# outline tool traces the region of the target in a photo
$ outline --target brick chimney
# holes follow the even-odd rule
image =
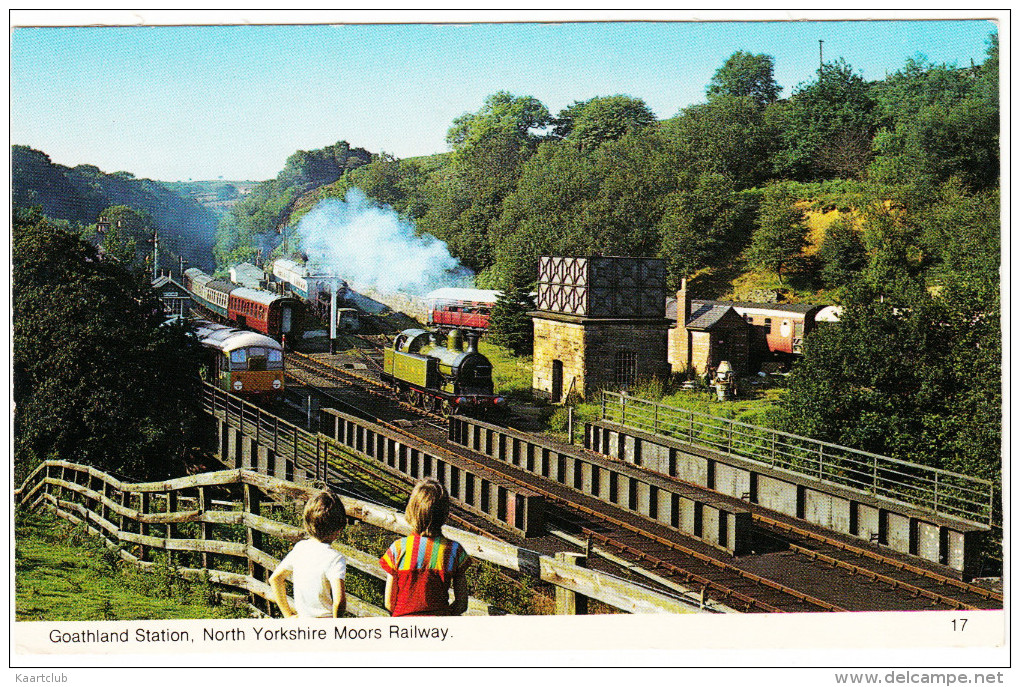
[[[669,360],[675,373],[689,369],[691,365],[691,346],[690,335],[686,328],[686,321],[691,317],[691,297],[687,287],[687,280],[683,277],[680,289],[676,293],[677,301],[676,305],[677,321],[676,327],[669,332]]]
[[[677,303],[678,325],[686,324],[686,320],[690,318],[691,312],[691,297],[687,287],[687,279],[682,277],[680,290],[677,293]]]

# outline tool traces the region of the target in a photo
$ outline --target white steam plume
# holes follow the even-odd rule
[[[474,274],[451,255],[445,243],[428,234],[417,235],[413,224],[403,219],[390,207],[380,207],[371,201],[358,189],[351,189],[344,200],[328,199],[321,201],[299,221],[297,229],[303,251],[307,254],[309,267],[316,271],[340,276],[352,283],[373,287],[381,291],[423,295],[434,289],[446,286],[471,287]]]

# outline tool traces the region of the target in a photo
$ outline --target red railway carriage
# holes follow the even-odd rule
[[[753,325],[764,339],[767,350],[774,355],[778,354],[788,356],[801,354],[804,336],[812,330],[815,324],[815,316],[824,306],[807,304],[763,304],[734,302],[732,306],[749,324]]]
[[[823,309],[823,305],[738,302],[691,299],[691,310],[688,317],[705,306],[720,305],[731,306],[743,319],[754,327],[754,334],[752,342],[752,353],[761,358],[773,357],[788,358],[802,354],[803,338],[812,331],[816,323],[816,315]],[[666,313],[668,318],[676,319],[676,299],[667,299]]]
[[[448,287],[433,291],[426,296],[428,311],[427,324],[440,330],[460,329],[472,331],[487,331],[492,308],[500,293],[499,291]]]
[[[228,319],[236,323],[239,327],[251,329],[275,338],[293,334],[297,330],[299,302],[295,299],[284,297],[265,291],[241,287],[237,287],[230,292],[227,313]]]

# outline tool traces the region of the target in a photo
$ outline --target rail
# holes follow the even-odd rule
[[[206,580],[244,593],[253,609],[267,615],[271,611],[268,577],[290,545],[304,536],[300,527],[273,519],[280,505],[293,505],[292,513],[298,513],[297,504],[312,496],[317,489],[243,469],[218,471],[152,483],[126,483],[92,467],[50,459],[42,463],[14,494],[19,507],[48,507],[63,519],[82,524],[118,552],[121,558],[143,567],[154,566],[153,551],[163,551],[186,579]],[[536,577],[562,590],[556,597],[597,599],[613,608],[630,613],[676,613],[697,611],[697,605],[567,561],[570,555],[547,556],[472,533],[447,527],[446,534],[460,542],[473,558]],[[411,532],[404,517],[392,509],[348,497],[341,497],[350,518],[403,536]],[[385,574],[378,564],[378,555],[336,543],[351,568],[374,580],[381,591]],[[348,611],[358,617],[387,615],[383,609],[348,594]],[[477,599],[470,600],[468,615],[500,614],[501,610]]]
[[[767,466],[809,476],[824,482],[853,489],[912,507],[982,525],[995,527],[995,488],[991,481],[846,447],[780,431],[674,407],[622,393],[603,391],[601,403],[601,419],[653,434],[672,437],[694,445],[735,456]]]

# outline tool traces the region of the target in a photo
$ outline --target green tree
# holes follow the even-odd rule
[[[38,212],[14,209],[12,259],[15,274],[12,295],[13,316],[15,465],[21,476],[39,460],[53,456],[117,472],[133,479],[156,479],[181,474],[183,458],[196,429],[199,415],[198,344],[181,326],[165,326],[156,295],[118,262],[101,259],[96,250],[73,234],[50,225]]]
[[[718,97],[748,97],[759,107],[763,107],[776,101],[782,88],[773,78],[774,60],[772,56],[761,54],[753,54],[743,51],[736,51],[713,76],[707,89],[707,96],[710,101]]]
[[[765,110],[757,105],[751,98],[743,96],[718,95],[708,102],[686,108],[677,116],[663,123],[662,131],[678,152],[677,167],[694,168],[701,172],[723,174],[732,179],[737,190],[761,186],[771,177],[773,169],[773,157],[779,149],[780,132]]]
[[[573,116],[571,130],[567,138],[576,141],[584,151],[596,148],[606,142],[617,140],[630,131],[650,125],[655,121],[655,117],[644,101],[624,95],[616,95],[607,97],[598,97],[585,102]]]
[[[976,69],[961,69],[944,65],[932,65],[921,59],[910,59],[903,69],[892,75],[874,89],[883,114],[883,126],[874,138],[878,155],[871,169],[877,178],[887,182],[909,181],[933,185],[957,176],[971,189],[979,190],[997,187],[999,176],[998,42],[993,40],[985,63]]]
[[[854,229],[849,219],[841,216],[826,228],[825,236],[819,250],[819,256],[822,262],[821,277],[830,288],[846,286],[859,276],[868,263],[868,254],[858,231]]]
[[[100,217],[107,227],[103,236],[102,245],[104,252],[108,255],[130,267],[137,268],[148,256],[151,249],[149,242],[156,226],[149,214],[124,205],[118,205],[107,208],[100,213]]]
[[[954,280],[935,295],[913,283],[895,295],[886,290],[881,301],[870,287],[852,289],[839,323],[818,329],[806,339],[803,360],[794,368],[783,410],[785,429],[848,446],[989,479],[998,480],[1001,469],[1001,341],[997,298],[983,297],[966,284]]]
[[[527,284],[521,285],[501,292],[491,312],[488,331],[488,335],[492,343],[508,349],[518,356],[531,355],[534,341],[533,323],[528,313],[534,309]]]
[[[680,279],[690,276],[701,269],[717,263],[722,258],[733,253],[732,248],[745,244],[739,232],[748,222],[748,208],[734,191],[732,180],[723,175],[706,173],[689,179],[663,200],[665,210],[659,224],[662,240],[662,255],[665,259],[671,288],[679,285]]]
[[[773,185],[766,188],[758,215],[758,226],[754,231],[746,255],[748,263],[757,268],[773,271],[781,280],[783,267],[788,264],[800,254],[805,244],[806,229],[803,212],[795,206],[796,197],[785,185]]]
[[[444,240],[462,263],[478,271],[492,264],[493,230],[499,218],[504,200],[515,188],[523,165],[537,150],[540,138],[533,130],[546,126],[551,120],[548,110],[537,100],[529,96],[518,97],[505,92],[499,92],[488,97],[482,109],[456,118],[448,131],[447,141],[453,150],[448,163],[433,175],[431,187],[427,192],[427,209],[419,218],[418,229]]]
[[[542,128],[551,123],[551,117],[547,108],[538,100],[529,96],[515,96],[503,90],[487,97],[483,106],[478,112],[464,114],[454,120],[446,136],[446,141],[452,150],[457,151],[468,148],[493,136],[505,134],[521,142],[530,142],[536,140],[537,136],[533,130]]]
[[[871,95],[869,85],[843,61],[824,63],[816,81],[799,86],[786,106],[772,110],[772,116],[782,132],[783,148],[776,156],[777,171],[782,175],[798,180],[826,178],[848,178],[862,175],[871,159],[871,142],[877,122],[876,104]]]

